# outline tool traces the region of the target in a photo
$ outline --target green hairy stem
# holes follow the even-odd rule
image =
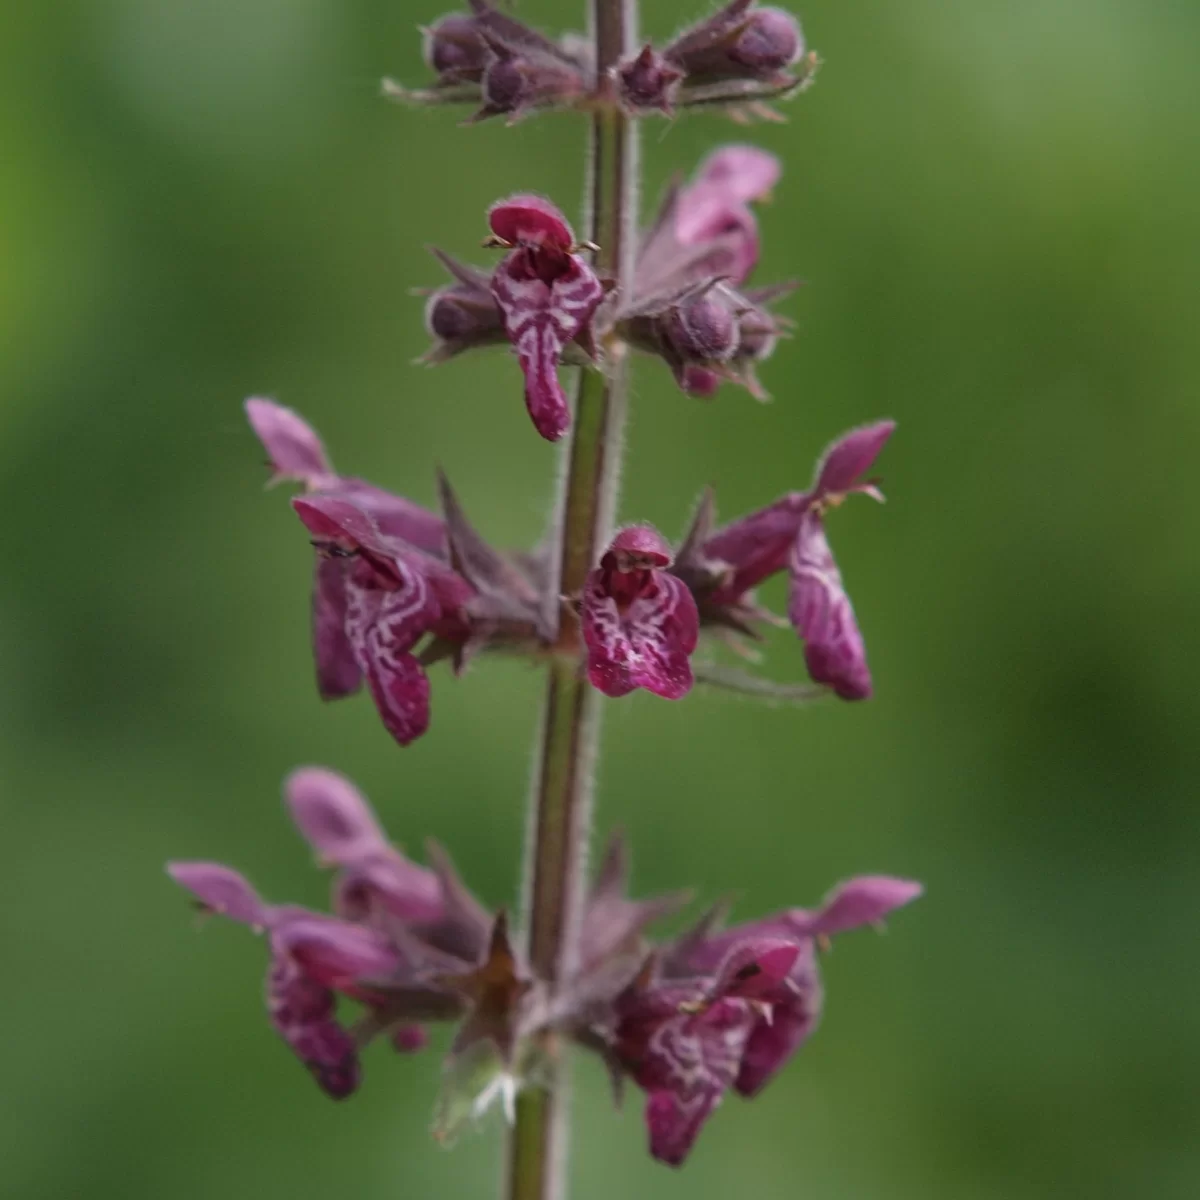
[[[526,869],[530,965],[536,975],[552,984],[571,973],[581,918],[587,849],[590,835],[594,762],[600,711],[600,696],[585,680],[577,621],[564,611],[549,670],[536,757]],[[605,371],[581,370],[559,514],[558,595],[567,601],[578,596],[610,533],[617,500],[627,396],[627,369],[622,346],[607,346]],[[631,285],[636,234],[638,182],[637,127],[604,96],[607,69],[633,50],[636,42],[635,0],[591,0],[591,22],[600,88],[589,137],[589,237],[598,247],[595,268],[625,290]],[[506,1200],[563,1200],[566,1194],[567,1067],[561,1046],[548,1045],[549,1076],[519,1094],[509,1144],[505,1188]]]

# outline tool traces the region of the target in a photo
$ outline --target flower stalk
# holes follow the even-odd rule
[[[587,852],[591,834],[594,751],[599,732],[600,698],[585,676],[579,625],[568,604],[581,594],[588,575],[608,537],[615,514],[624,446],[628,369],[625,345],[612,337],[602,348],[604,370],[580,369],[558,521],[558,634],[548,675],[531,802],[531,833],[527,852],[529,962],[534,972],[552,986],[570,973],[582,915]],[[588,228],[597,272],[615,280],[618,294],[632,290],[639,176],[638,127],[616,104],[607,72],[632,50],[637,38],[635,0],[590,0],[599,101],[591,119],[588,170]],[[567,1068],[558,1045],[549,1044],[547,1079],[518,1096],[515,1121],[510,1133],[505,1187],[508,1200],[556,1200],[565,1195]]]
[[[628,1078],[646,1095],[643,1116],[650,1155],[672,1168],[685,1163],[703,1127],[729,1094],[754,1098],[815,1032],[824,1002],[818,958],[834,936],[881,920],[922,893],[918,882],[870,874],[842,881],[815,909],[793,908],[728,927],[720,904],[674,938],[652,939],[650,926],[689,903],[690,891],[637,900],[629,894],[629,849],[618,834],[587,873],[601,707],[636,690],[680,702],[698,681],[771,700],[867,699],[874,689],[862,632],[826,532],[827,518],[852,494],[884,498],[871,469],[896,426],[886,419],[849,429],[820,456],[809,484],[722,525],[709,488],[678,547],[646,522],[615,529],[631,356],[657,357],[685,395],[709,399],[727,382],[766,399],[756,371],[791,325],[770,307],[796,285],[750,283],[761,253],[753,202],[766,198],[782,174],[778,157],[750,144],[724,144],[668,186],[648,227],[638,231],[638,120],[716,104],[737,121],[773,115],[766,101],[802,88],[815,65],[794,15],[747,0],[729,0],[659,49],[637,41],[635,0],[589,0],[589,35],[546,36],[488,0],[465,0],[469,12],[445,15],[423,32],[434,86],[418,93],[389,82],[387,93],[414,104],[477,104],[467,123],[570,109],[589,122],[583,239],[550,197],[519,191],[488,207],[486,247],[502,252],[487,270],[433,251],[450,280],[425,290],[426,365],[507,343],[535,432],[564,446],[548,539],[528,551],[495,548],[472,522],[446,474],[437,471],[438,512],[334,467],[319,435],[300,414],[262,396],[246,401],[246,414],[276,480],[301,485],[290,504],[315,558],[310,612],[317,693],[329,702],[367,691],[385,729],[401,747],[425,735],[431,720],[431,670],[459,675],[491,654],[518,654],[547,673],[528,804],[522,921],[511,937],[508,912],[480,903],[437,843],[428,843],[424,865],[405,856],[350,779],[321,766],[300,767],[285,780],[284,801],[295,826],[334,876],[329,913],[266,901],[239,871],[217,862],[175,860],[167,869],[200,908],[260,933],[268,951],[267,1014],[279,1037],[331,1100],[347,1100],[361,1085],[365,1049],[380,1041],[402,1055],[421,1049],[432,1021],[458,1025],[444,1063],[431,1133],[444,1144],[496,1106],[509,1118],[504,1200],[565,1200],[569,1048],[598,1055],[618,1090]],[[751,657],[761,625],[789,623],[802,641],[811,685],[781,684],[712,660],[724,648]],[[755,588],[781,572],[790,579],[786,623],[761,605]]]

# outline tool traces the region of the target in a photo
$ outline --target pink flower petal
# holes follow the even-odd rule
[[[345,865],[378,853],[389,853],[390,845],[371,808],[356,787],[342,775],[322,767],[304,767],[293,772],[285,781],[284,792],[288,808],[299,829],[311,846],[328,862]]]
[[[255,397],[246,400],[244,407],[248,420],[267,453],[277,480],[294,479],[313,489],[337,480],[317,433],[294,411],[268,399]]]
[[[220,864],[195,861],[176,861],[167,864],[167,872],[175,882],[192,893],[206,909],[247,925],[261,927],[268,923],[269,911],[252,886],[239,872]]]
[[[520,194],[494,204],[488,212],[489,227],[495,236],[512,245],[543,246],[566,253],[574,243],[574,232],[560,210],[548,200],[536,195]]]
[[[353,694],[361,685],[362,675],[356,656],[344,629],[348,602],[346,593],[345,564],[339,560],[319,556],[316,563],[312,599],[312,640],[319,694],[325,701]]]
[[[840,885],[831,892],[817,912],[810,917],[809,931],[814,935],[835,935],[863,925],[872,925],[882,921],[890,912],[913,901],[923,893],[923,886],[919,882],[884,876],[858,876]]]
[[[570,424],[570,410],[557,375],[558,359],[565,346],[583,330],[603,297],[603,288],[591,268],[574,255],[567,258],[568,268],[549,283],[527,263],[528,251],[519,251],[502,261],[492,278],[492,291],[504,317],[506,335],[515,349],[525,380],[525,404],[540,435],[553,442],[563,436]]]
[[[695,602],[688,587],[677,577],[657,571],[645,591],[623,607],[605,589],[603,569],[591,572],[585,589],[581,614],[583,632],[588,651],[588,676],[595,687],[610,697],[618,697],[640,687],[668,699],[679,699],[691,689],[693,678],[689,658],[697,643],[699,620]]]
[[[836,495],[858,490],[867,490],[857,481],[873,464],[896,427],[895,421],[885,420],[853,429],[842,435],[823,452],[816,469],[813,490],[817,496]]]
[[[862,700],[872,695],[872,685],[863,640],[850,602],[824,532],[820,515],[810,510],[802,519],[792,560],[788,612],[792,625],[805,642],[805,659],[813,681],[829,685],[843,700]]]

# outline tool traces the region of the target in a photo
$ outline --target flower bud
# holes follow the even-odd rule
[[[729,49],[729,58],[754,73],[771,74],[783,70],[798,59],[805,49],[800,25],[794,16],[780,9],[764,8],[751,13],[744,30]]]
[[[441,342],[452,344],[457,350],[503,339],[503,324],[499,311],[489,294],[483,297],[465,288],[451,287],[432,293],[426,306],[425,321],[428,332]]]
[[[423,52],[426,63],[438,75],[441,82],[477,81],[481,79],[489,61],[492,57],[472,18],[462,14],[451,14],[440,19],[424,32]]]
[[[569,102],[583,93],[585,85],[582,75],[576,67],[557,58],[535,53],[518,54],[496,43],[493,47],[495,54],[481,77],[483,106],[473,119],[478,120],[497,115],[509,115],[516,119],[537,107],[551,107]]]
[[[721,293],[714,289],[673,306],[661,320],[661,333],[670,350],[683,362],[704,363],[726,361],[735,353],[739,344],[738,323],[730,306]]]
[[[684,74],[664,58],[648,43],[637,56],[617,66],[613,72],[619,98],[623,106],[631,112],[658,110],[670,115],[672,111],[672,99]]]

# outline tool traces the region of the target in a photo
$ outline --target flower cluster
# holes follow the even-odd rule
[[[426,732],[430,715],[429,665],[448,658],[459,673],[479,652],[502,651],[538,658],[555,635],[545,615],[554,607],[547,564],[537,553],[504,553],[490,546],[470,524],[446,478],[440,475],[441,515],[365,481],[336,474],[316,433],[295,413],[267,399],[249,399],[246,412],[278,479],[298,480],[307,489],[291,501],[317,553],[312,597],[313,649],[319,694],[328,700],[351,695],[366,683],[385,727],[402,746]],[[875,481],[863,480],[895,426],[885,421],[852,430],[826,449],[808,491],[794,492],[719,529],[712,496],[706,493],[676,555],[658,531],[642,523],[619,530],[574,601],[591,683],[608,697],[622,697],[638,687],[672,700],[688,694],[695,680],[691,661],[703,629],[718,637],[757,637],[756,627],[775,618],[755,600],[754,589],[770,576],[786,570],[790,580],[788,616],[804,647],[810,678],[845,700],[864,700],[872,691],[863,638],[825,535],[825,515],[856,491],[883,500]],[[719,687],[723,676],[714,670],[706,680]]]
[[[680,109],[721,107],[740,120],[775,117],[769,102],[795,94],[811,81],[820,62],[817,55],[807,52],[798,20],[783,9],[757,6],[756,0],[733,0],[715,13],[678,33],[660,51],[651,43],[598,78],[589,43],[576,33],[554,40],[482,0],[469,0],[470,12],[444,15],[424,30],[424,58],[435,79],[428,89],[409,89],[390,79],[384,80],[384,95],[402,102],[420,104],[462,104],[476,106],[468,124],[500,115],[512,123],[540,110],[584,108],[609,94],[624,111],[635,117],[657,112],[671,117]]]
[[[525,402],[538,432],[552,442],[567,433],[571,416],[556,373],[559,362],[602,368],[603,347],[613,338],[666,361],[681,389],[693,396],[710,397],[724,380],[740,384],[761,400],[767,397],[755,375],[755,365],[770,356],[785,325],[768,307],[794,286],[745,287],[759,259],[759,229],[749,203],[768,196],[782,173],[777,157],[751,146],[730,145],[713,152],[701,165],[690,183],[672,185],[638,247],[634,283],[629,295],[611,292],[613,281],[599,278],[586,261],[563,214],[542,197],[521,195],[496,203],[489,212],[490,244],[510,251],[491,273],[460,263],[440,250],[433,251],[454,280],[448,287],[426,291],[426,326],[434,343],[421,361],[435,365],[470,349],[508,341],[525,376]]]
[[[347,779],[327,769],[307,766],[288,777],[283,794],[293,820],[324,866],[333,867],[332,914],[264,902],[242,874],[210,862],[171,862],[167,871],[202,907],[265,934],[268,951],[266,1007],[274,1029],[329,1096],[343,1100],[361,1084],[360,1051],[379,1038],[405,1053],[423,1048],[429,1022],[457,1023],[446,1068],[448,1077],[483,1044],[490,1053],[491,1074],[471,1082],[473,1110],[481,1097],[505,1096],[538,1065],[523,1057],[534,1035],[554,1030],[603,1057],[617,1083],[628,1077],[647,1094],[645,1116],[652,1155],[673,1166],[683,1162],[703,1125],[729,1090],[754,1097],[814,1032],[823,1000],[816,953],[830,936],[873,923],[920,895],[920,885],[886,877],[856,877],[835,890],[817,910],[794,909],[725,929],[715,909],[685,933],[655,947],[645,938],[648,926],[686,904],[686,894],[639,901],[627,898],[628,856],[620,838],[612,840],[587,899],[576,972],[552,994],[530,972],[511,938],[505,913],[491,914],[465,886],[442,849],[429,845],[430,867],[417,865],[389,843],[368,803]],[[338,1017],[338,995],[360,1004],[363,1014],[349,1026]]]

